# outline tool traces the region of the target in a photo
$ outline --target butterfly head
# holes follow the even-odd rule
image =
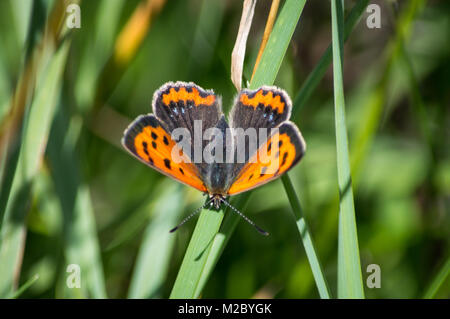
[[[245,220],[251,225],[260,233],[266,236],[270,234],[258,226],[251,220],[236,208],[229,203],[224,195],[220,194],[209,194],[209,197],[205,204],[200,207],[188,216],[177,226],[170,230],[170,232],[174,232],[179,228],[192,217],[197,214],[203,209],[208,206],[212,206],[216,209],[220,209],[221,205],[223,204],[229,208],[235,213],[237,214]]]
[[[209,195],[210,205],[212,206],[216,209],[220,209],[221,205],[225,200],[225,197],[221,194],[211,194]]]

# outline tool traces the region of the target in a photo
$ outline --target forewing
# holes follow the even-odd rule
[[[206,193],[206,188],[196,166],[192,164],[189,158],[182,151],[163,125],[153,114],[139,116],[135,121],[134,120],[125,131],[122,141],[123,146],[134,156],[147,165],[168,176],[178,181],[195,188]]]

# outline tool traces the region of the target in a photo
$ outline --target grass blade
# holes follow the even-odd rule
[[[172,252],[175,242],[175,236],[168,231],[178,222],[178,218],[183,210],[183,198],[181,190],[182,185],[175,185],[171,180],[169,184],[163,184],[161,188],[165,193],[158,195],[158,200],[153,209],[155,213],[153,219],[148,225],[143,238],[132,277],[128,295],[129,298],[151,298],[160,297],[160,289],[165,281]]]
[[[2,226],[7,203],[11,189],[20,151],[20,143],[22,138],[23,130],[18,129],[22,126],[25,110],[29,107],[36,83],[36,70],[38,62],[46,65],[46,61],[39,61],[37,57],[24,62],[24,66],[12,95],[6,100],[9,93],[5,94],[5,98],[4,105],[5,109],[0,122],[0,151],[2,158],[2,170],[0,194],[0,228]],[[31,19],[26,43],[23,45],[26,52],[31,51],[35,44],[35,39],[39,37],[43,32],[45,25],[39,19],[42,11],[46,9],[43,3],[35,2],[30,9]],[[40,51],[36,48],[36,57]],[[25,56],[30,55],[27,52]]]
[[[38,274],[36,274],[33,276],[28,280],[19,288],[12,294],[10,298],[13,299],[15,299],[19,297],[40,278]]]
[[[264,51],[262,54],[259,65],[255,72],[252,82],[250,84],[250,89],[256,89],[263,85],[269,85],[273,84],[275,80],[283,59],[286,52],[295,29],[300,18],[301,13],[305,4],[306,0],[287,0],[284,5],[277,19]]]
[[[48,150],[48,155],[52,176],[64,215],[64,246],[66,265],[75,264],[80,265],[82,281],[81,292],[73,291],[79,288],[68,289],[67,293],[72,297],[74,292],[78,296],[90,296],[94,298],[106,298],[106,292],[99,246],[93,209],[88,186],[79,181],[79,165],[75,150],[77,138],[71,130],[67,131],[68,124],[64,112],[61,108],[53,123]]]
[[[257,69],[262,55],[264,51],[268,41],[269,37],[272,32],[274,23],[276,19],[280,2],[280,0],[273,0],[271,6],[264,31],[263,36],[261,43],[252,73],[251,80],[252,81],[255,73]]]
[[[327,49],[305,81],[294,99],[293,104],[292,119],[296,120],[301,109],[305,106],[307,101],[325,74],[332,60],[332,48],[330,43]],[[344,42],[348,37],[361,17],[369,1],[370,0],[359,0],[353,7],[345,21],[344,32]]]
[[[450,272],[450,258],[449,256],[444,264],[435,277],[426,291],[423,297],[425,299],[430,299],[434,298],[439,289],[445,281],[448,276],[449,276]]]
[[[27,204],[32,180],[40,166],[54,112],[55,106],[59,97],[62,76],[68,52],[69,42],[65,42],[46,67],[46,72],[42,72],[38,83],[37,92],[24,123],[24,135],[17,166],[5,212],[1,231],[0,264],[0,296],[7,296],[11,294],[20,272],[21,260],[26,230],[25,220],[27,211]]]
[[[231,79],[237,90],[241,90],[242,86],[242,77],[245,54],[248,35],[251,27],[255,8],[256,4],[256,0],[244,0],[242,14],[238,33],[232,53],[231,64]]]
[[[227,213],[229,209],[225,210],[225,217],[220,229],[219,233],[217,233],[215,237],[210,250],[203,270],[196,291],[196,296],[200,295],[209,277],[212,272],[236,227],[240,218],[237,214],[230,213],[232,214]],[[245,193],[240,195],[236,201],[232,203],[233,206],[240,210],[244,209],[250,197],[251,193]]]
[[[357,234],[351,176],[345,113],[345,107],[343,81],[343,45],[344,41],[343,36],[343,1],[331,1],[332,21],[333,64],[334,94],[336,137],[338,180],[340,194],[339,217],[338,271],[338,298],[364,298],[364,292],[362,280]]]
[[[201,212],[192,236],[174,285],[169,298],[175,299],[180,298],[194,298],[198,297],[197,287],[215,236],[219,230],[224,214],[223,208],[217,211],[205,209]]]
[[[304,218],[302,209],[294,188],[288,174],[282,176],[282,181],[291,205],[293,214],[295,215],[297,225],[311,268],[316,284],[317,288],[322,299],[327,299],[331,298],[331,295],[319,261],[315,249],[308,227]]]

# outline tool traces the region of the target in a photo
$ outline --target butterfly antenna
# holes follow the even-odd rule
[[[236,208],[224,199],[222,199],[222,202],[240,216],[251,225],[256,228],[257,231],[262,234],[262,235],[267,236],[270,234],[258,226],[251,220]]]
[[[185,218],[175,227],[168,232],[172,233],[174,232],[179,228],[194,216],[197,214],[204,208],[211,203],[212,199],[209,199],[209,200],[205,202],[206,203],[195,210],[189,215]]]

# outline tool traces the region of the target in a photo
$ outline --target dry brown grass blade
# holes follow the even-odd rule
[[[256,0],[245,0],[243,6],[242,14],[238,33],[234,48],[232,52],[231,71],[231,79],[237,90],[240,91],[242,87],[242,81],[243,65],[245,56],[246,46],[248,36],[252,22],[256,3]]]
[[[257,57],[255,63],[252,74],[251,79],[252,80],[256,70],[259,64],[262,54],[263,53],[270,35],[271,33],[276,19],[279,6],[280,0],[273,0],[272,3],[269,14],[266,24],[262,40]]]
[[[151,24],[151,19],[155,14],[159,13],[166,1],[167,0],[148,0],[141,3],[136,9],[118,36],[115,47],[114,58],[115,62],[120,65],[126,64],[136,53],[148,31]]]

